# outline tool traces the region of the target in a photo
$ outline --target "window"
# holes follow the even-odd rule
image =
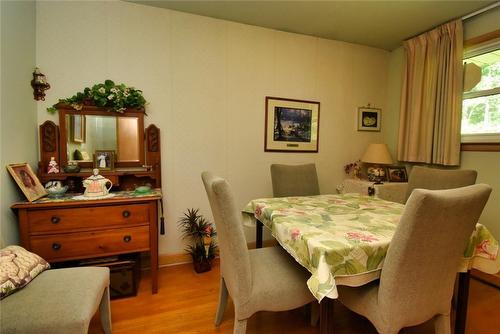
[[[464,90],[462,112],[462,122],[461,126],[462,138],[462,143],[500,143],[500,39],[498,39],[469,48],[464,55]]]

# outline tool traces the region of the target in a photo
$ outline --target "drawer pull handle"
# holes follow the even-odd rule
[[[127,235],[123,237],[123,241],[127,243],[131,241],[132,239],[133,238],[129,235]]]
[[[131,215],[130,211],[126,210],[122,212],[122,216],[125,218],[131,217],[129,216]]]
[[[60,217],[56,216],[52,216],[51,218],[51,222],[54,224],[58,224],[60,221]]]
[[[61,244],[57,243],[53,243],[52,245],[52,249],[56,251],[57,251],[61,248]]]

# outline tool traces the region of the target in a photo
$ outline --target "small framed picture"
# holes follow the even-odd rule
[[[114,169],[114,165],[115,151],[111,150],[96,150],[94,154],[94,168],[98,168],[100,170],[112,170]]]
[[[265,152],[275,151],[280,152],[318,152],[319,134],[319,114],[320,102],[271,97],[266,97]]]
[[[387,176],[386,169],[385,167],[375,166],[371,166],[367,168],[367,176],[369,181],[375,182],[378,184],[384,181],[387,181]]]
[[[381,127],[381,109],[375,108],[364,107],[360,107],[358,110],[358,131],[380,131]]]
[[[71,125],[72,141],[75,142],[80,143],[84,143],[86,139],[85,136],[86,132],[86,128],[85,115],[72,115],[71,118]]]
[[[29,202],[35,201],[36,200],[48,194],[45,189],[36,176],[33,172],[30,166],[26,163],[21,163],[19,164],[9,164],[7,168],[9,172],[16,182]]]
[[[403,166],[389,166],[391,167],[387,167],[387,171],[388,177],[389,182],[407,182],[408,180],[406,168]]]

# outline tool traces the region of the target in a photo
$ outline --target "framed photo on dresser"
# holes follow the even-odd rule
[[[7,169],[29,202],[32,202],[48,194],[47,192],[37,177],[33,172],[29,164],[25,163],[20,163],[16,164],[8,164]]]
[[[408,182],[408,178],[406,168],[403,166],[391,166],[387,167],[387,175],[389,182]]]

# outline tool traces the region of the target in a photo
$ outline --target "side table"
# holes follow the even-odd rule
[[[344,179],[341,185],[336,188],[339,193],[359,193],[364,195],[368,195],[373,194],[377,197],[386,200],[401,203],[405,203],[406,190],[408,183],[404,182],[386,182],[382,184],[376,184],[371,181],[360,179]],[[373,189],[374,193],[371,193],[370,188]]]

